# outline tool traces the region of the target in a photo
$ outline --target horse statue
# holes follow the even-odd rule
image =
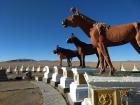
[[[98,59],[98,61],[96,67],[97,69],[99,66],[99,61],[100,63],[98,53],[97,54],[97,49],[95,47],[94,48],[92,44],[88,44],[81,41],[72,33],[70,38],[67,39],[67,43],[71,43],[72,44],[73,43],[76,47],[79,55],[80,55],[82,62],[82,66],[84,69],[85,65],[85,56],[88,55],[96,54],[96,55]],[[107,63],[106,66],[107,68]]]
[[[67,59],[67,63],[69,67],[73,65],[72,64],[71,62],[73,57],[78,57],[78,58],[80,61],[80,67],[81,65],[81,60],[80,56],[76,50],[72,50],[63,48],[57,45],[56,49],[52,51],[54,52],[53,53],[58,55],[59,57],[59,65],[62,66],[62,61],[63,59]]]
[[[73,15],[69,17],[62,21],[62,25],[65,27],[69,27],[67,26],[74,27],[80,27],[87,35],[90,39],[92,43],[93,46],[96,47],[99,55],[100,63],[101,68],[99,73],[103,73],[105,71],[104,64],[104,58],[109,66],[110,72],[109,70],[109,75],[113,75],[115,71],[115,70],[110,59],[110,58],[107,47],[122,45],[130,42],[131,44],[138,53],[140,54],[140,23],[134,22],[135,23],[123,24],[119,25],[109,26],[105,24],[99,23],[78,12],[79,11],[75,8],[71,8],[70,11],[71,11]]]

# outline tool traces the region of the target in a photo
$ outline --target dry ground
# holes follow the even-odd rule
[[[42,95],[39,89],[39,88],[32,84],[31,83],[30,81],[12,81],[10,82],[0,82],[0,105],[42,105],[43,101]]]

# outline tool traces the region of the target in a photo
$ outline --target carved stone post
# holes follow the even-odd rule
[[[51,83],[52,86],[57,87],[60,82],[60,78],[62,77],[63,73],[63,71],[61,67],[54,66],[54,72],[52,76]]]
[[[87,84],[83,75],[85,73],[86,69],[78,68],[72,68],[72,71],[74,75],[74,80],[70,85],[70,93],[68,95],[69,99],[71,104],[82,104],[80,103],[84,100],[83,99],[87,97],[88,93],[88,88]]]
[[[63,75],[60,79],[60,83],[58,87],[58,88],[62,94],[63,93],[69,92],[70,85],[71,81],[72,83],[74,79],[73,78],[73,73],[70,67],[62,67],[63,73]]]
[[[46,83],[50,83],[50,81],[52,78],[52,76],[54,72],[54,67],[45,66],[46,70],[44,74],[43,81]]]

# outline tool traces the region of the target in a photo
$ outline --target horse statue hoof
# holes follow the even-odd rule
[[[82,68],[82,65],[79,65],[80,68]]]
[[[106,70],[99,70],[101,71],[96,74],[100,75],[103,74],[105,71]]]
[[[82,68],[87,68],[84,66],[82,66]]]
[[[114,74],[115,70],[109,72],[109,76],[114,76]]]

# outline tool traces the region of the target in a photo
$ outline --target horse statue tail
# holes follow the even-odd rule
[[[138,22],[134,23],[134,26],[136,30],[136,32],[139,32],[140,30],[140,23],[136,23]]]
[[[138,23],[138,29],[140,32],[140,23]]]
[[[139,54],[140,54],[140,23],[134,23],[134,26],[136,30],[136,35],[135,40],[134,38],[131,42],[132,45]]]

